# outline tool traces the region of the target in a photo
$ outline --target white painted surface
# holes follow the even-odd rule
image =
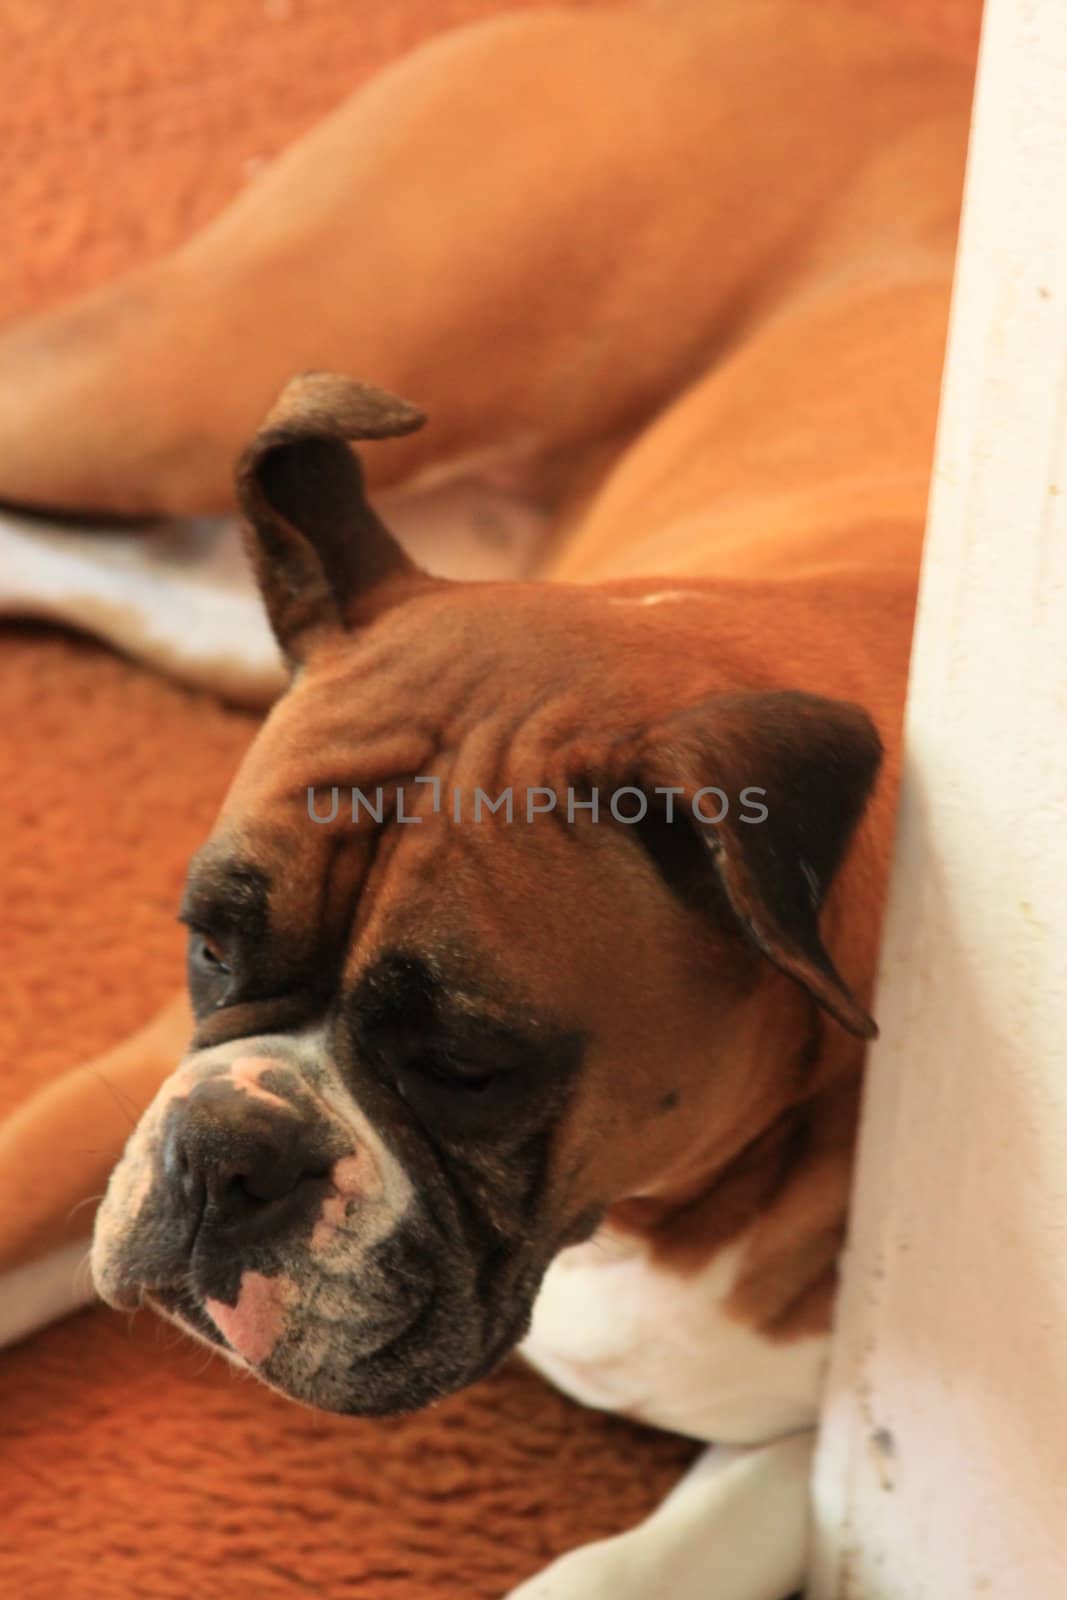
[[[1065,0],[987,0],[985,31],[907,727],[908,767],[877,1008],[884,1036],[872,1055],[852,1234],[817,1470],[814,1600],[1062,1600],[1067,1593],[1067,24]]]

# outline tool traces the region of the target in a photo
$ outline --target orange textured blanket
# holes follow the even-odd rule
[[[369,1600],[497,1596],[564,1548],[624,1528],[652,1509],[689,1458],[693,1446],[578,1409],[516,1366],[416,1418],[371,1423],[314,1415],[270,1394],[148,1316],[125,1320],[96,1310],[79,1315],[0,1356],[0,1589],[23,1600],[183,1599],[219,1576],[263,1597],[311,1594]],[[199,8],[177,0],[17,0],[0,18],[0,159],[9,247],[0,259],[0,318],[14,317],[169,247],[214,213],[260,164],[385,61],[429,31],[499,10],[494,0],[401,0],[356,8],[345,0],[218,0]],[[72,1063],[103,1050],[146,1020],[176,987],[184,942],[173,920],[187,857],[204,836],[225,783],[253,732],[253,720],[59,631],[21,624],[0,634],[0,854],[5,956],[0,1031],[0,1117]],[[865,0],[865,7],[912,20],[956,53],[974,53],[980,0]]]

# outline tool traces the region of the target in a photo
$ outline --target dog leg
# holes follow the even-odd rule
[[[634,1530],[571,1551],[511,1593],[507,1600],[725,1600],[784,1600],[802,1586],[806,1562],[810,1472],[814,1435],[806,1431],[759,1447],[740,1449],[710,1446],[657,1510]]]
[[[115,1048],[69,1072],[36,1095],[0,1125],[0,1348],[94,1298],[86,1260],[95,1209],[127,1138],[158,1087],[179,1062],[193,1030],[188,1002],[184,993],[171,1001],[143,1028]]]
[[[901,73],[910,45],[865,19],[784,0],[675,0],[673,5],[514,14],[440,36],[383,72],[285,153],[197,237],[162,261],[0,336],[0,499],[85,510],[172,515],[229,508],[232,460],[290,374],[313,366],[352,373],[418,402],[433,419],[424,433],[383,445],[367,460],[373,487],[443,464],[556,452],[631,427],[683,384],[729,334],[731,321],[781,274],[790,251],[866,147],[937,94],[938,66]]]

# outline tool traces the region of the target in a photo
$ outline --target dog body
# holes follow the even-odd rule
[[[280,1389],[312,1404],[373,1413],[421,1404],[481,1376],[513,1347],[575,1399],[690,1435],[710,1446],[674,1494],[641,1528],[567,1555],[516,1593],[545,1600],[780,1600],[803,1580],[808,1466],[847,1197],[898,769],[898,743],[966,134],[966,76],[864,23],[784,4],[526,19],[443,45],[464,148],[487,136],[504,85],[527,95],[540,50],[559,67],[552,90],[574,106],[573,72],[590,99],[588,148],[568,134],[552,197],[538,198],[562,136],[551,115],[519,117],[533,204],[501,203],[472,298],[468,230],[454,167],[422,207],[439,297],[410,315],[417,290],[383,299],[376,240],[350,279],[374,352],[359,365],[441,414],[438,437],[390,395],[318,375],[294,384],[244,456],[237,489],[268,614],[294,675],[243,764],[188,881],[193,1046],[173,1014],[146,1050],[170,1074],[130,1140],[98,1218],[93,1273],[113,1304],[149,1302]],[[450,585],[415,571],[371,512],[347,438],[394,440],[365,454],[376,479],[427,471],[487,446],[495,460],[607,447],[594,481],[573,479],[539,582]],[[418,93],[385,77],[365,101],[391,132],[368,184],[415,185],[442,120],[437,76]],[[216,440],[244,425],[243,399],[163,483],[184,503],[192,471],[214,484]],[[604,228],[593,253],[557,275],[552,258],[591,194]],[[609,173],[636,150],[634,193],[612,200]],[[596,261],[633,255],[592,304]],[[73,463],[69,493],[116,500]],[[192,253],[199,264],[241,219],[239,209]],[[262,361],[307,366],[281,340]],[[657,120],[633,83],[649,68]],[[456,86],[490,83],[472,110]]]

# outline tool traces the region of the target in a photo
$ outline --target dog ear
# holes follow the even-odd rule
[[[384,439],[410,433],[421,427],[425,418],[415,407],[385,392],[330,373],[309,372],[291,380],[237,464],[236,483],[238,500],[246,522],[245,543],[274,632],[288,660],[297,664],[321,633],[351,626],[361,609],[369,615],[368,597],[388,580],[414,575],[418,571],[373,511],[365,498],[362,469],[347,440]]]
[[[794,691],[717,697],[706,712],[692,712],[663,729],[645,760],[644,786],[674,789],[674,833],[679,820],[700,848],[683,853],[689,878],[703,866],[713,874],[716,895],[751,946],[804,988],[848,1031],[864,1039],[877,1036],[876,1025],[846,986],[821,940],[819,912],[865,807],[881,762],[882,744],[869,715],[856,705]],[[687,897],[698,892],[690,880],[686,886]]]

